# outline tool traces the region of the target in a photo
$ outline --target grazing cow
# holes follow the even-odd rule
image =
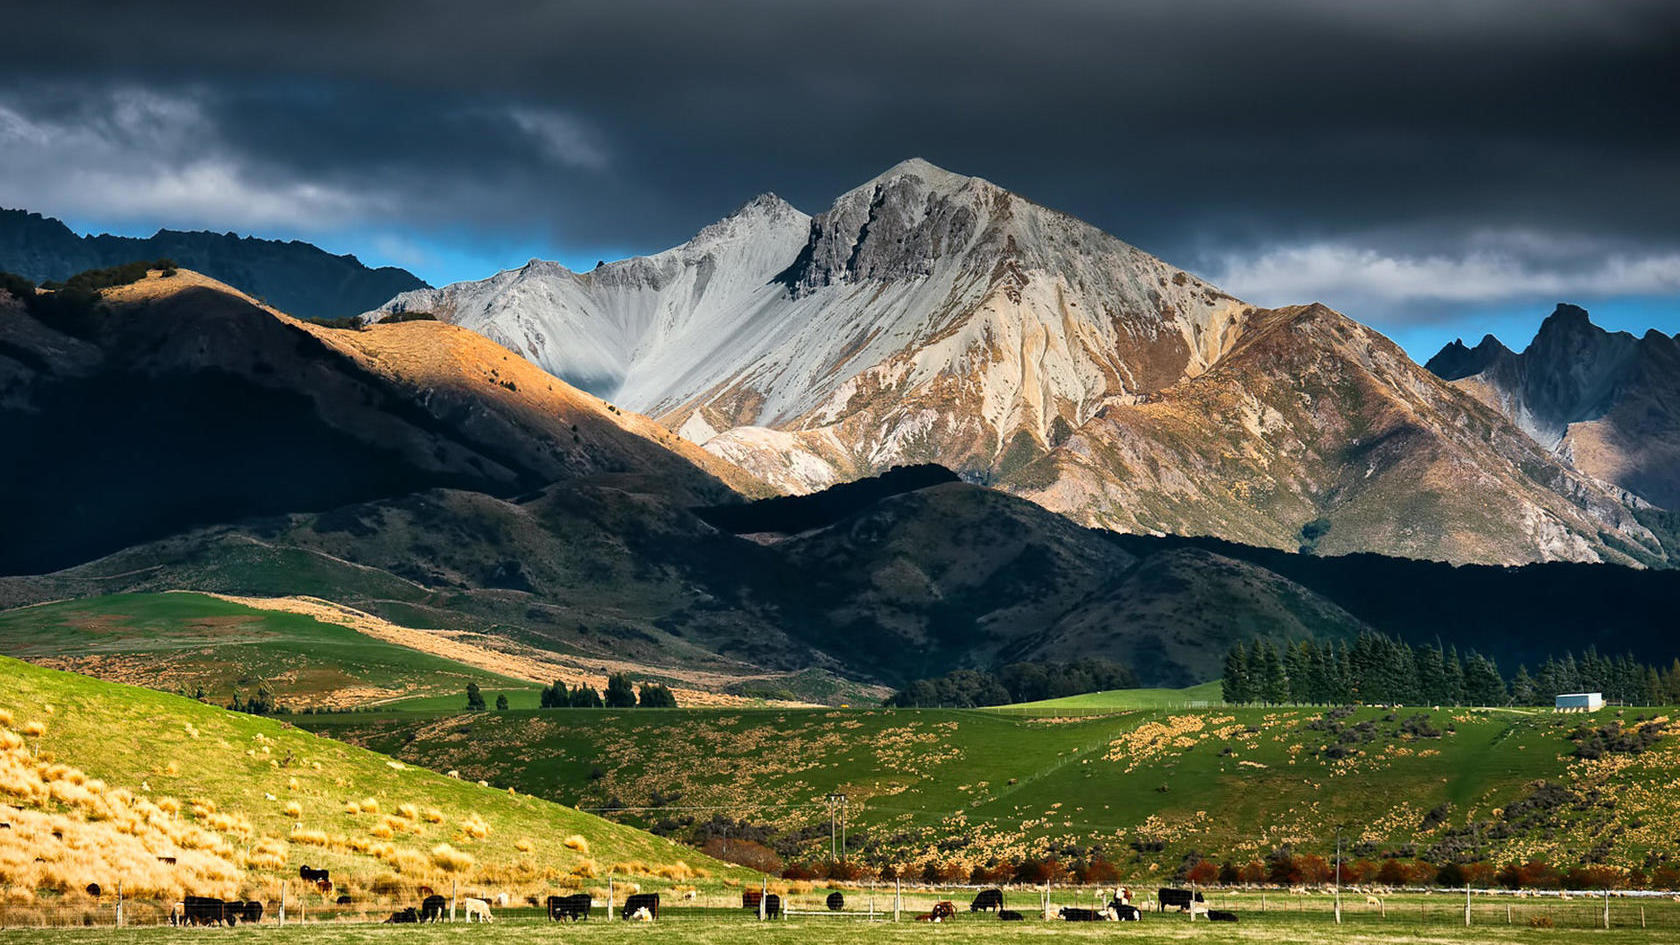
[[[1164,911],[1169,906],[1177,908],[1181,911],[1189,911],[1192,902],[1204,902],[1201,892],[1184,889],[1170,888],[1159,888],[1158,893],[1158,905],[1159,911]]]
[[[243,910],[239,921],[248,924],[257,924],[261,922],[264,910],[264,904],[259,901],[248,901],[243,904]]]
[[[587,892],[564,896],[549,896],[546,901],[548,916],[552,921],[571,920],[587,920],[593,899]]]
[[[1210,921],[1219,922],[1237,922],[1238,920],[1236,913],[1226,910],[1208,910],[1207,917]]]
[[[178,901],[171,905],[167,923],[171,926],[178,926],[183,925],[185,921],[184,902]]]
[[[92,897],[97,898],[103,893],[100,885],[96,883],[89,883],[85,888],[85,893]]]
[[[969,907],[969,912],[993,911],[1002,910],[1004,903],[1002,889],[992,888],[981,890],[975,897]]]
[[[301,879],[306,882],[318,884],[330,882],[330,871],[326,869],[313,869],[306,864],[300,868],[299,874]]]
[[[782,901],[780,896],[776,894],[768,894],[764,899],[764,913],[766,918],[776,918],[782,916]]]
[[[649,920],[657,919],[659,908],[659,893],[643,893],[630,895],[627,899],[620,916],[628,921],[638,909],[647,909],[649,914]]]
[[[389,918],[384,920],[384,924],[414,924],[420,922],[420,917],[413,907],[407,908],[393,912]]]
[[[465,914],[465,922],[489,922],[493,921],[489,903],[483,899],[473,898],[462,899],[462,904]]]
[[[844,896],[840,891],[834,891],[826,898],[826,905],[829,911],[838,912],[844,910]]]
[[[183,901],[183,920],[186,925],[206,926],[218,924],[232,926],[238,924],[242,914],[242,904],[225,902],[221,899],[209,897],[187,896]]]
[[[742,896],[742,907],[746,909],[757,910],[764,894],[761,890],[751,889],[743,889]]]
[[[1003,909],[997,911],[998,920],[1003,921],[1024,921],[1024,916],[1018,911]]]
[[[350,905],[353,903],[352,897],[348,895],[340,895],[336,900],[336,904],[341,906]]]
[[[683,892],[681,898],[685,901],[693,901],[697,900],[697,891],[691,889]]]
[[[446,918],[447,902],[443,896],[434,894],[424,898],[420,910],[420,921],[428,923],[433,922],[441,922]]]

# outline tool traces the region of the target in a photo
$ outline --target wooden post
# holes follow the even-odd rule
[[[875,883],[872,879],[870,886],[870,890],[868,904],[869,921],[873,923],[875,912],[873,905],[875,889]]]
[[[1261,912],[1266,912],[1266,895],[1264,890],[1261,895]],[[1340,915],[1339,907],[1340,903],[1338,898],[1337,907],[1338,923]]]
[[[1604,893],[1603,926],[1607,931],[1610,927],[1610,894],[1607,888]]]
[[[278,926],[284,929],[286,917],[286,892],[288,883],[283,879],[280,891],[280,903],[278,917]]]
[[[765,921],[767,914],[767,906],[766,902],[767,894],[767,875],[761,875],[761,896],[759,900],[758,911],[758,917],[759,921]]]
[[[606,921],[611,922],[615,911],[615,903],[613,877],[609,873],[608,890],[608,896]]]
[[[895,878],[895,891],[893,915],[893,921],[896,923],[900,921],[900,917],[902,902],[902,880]]]
[[[449,909],[449,920],[452,924],[455,921],[457,900],[458,896],[458,880],[452,879],[452,890]],[[610,877],[609,879],[609,889],[610,887]]]
[[[122,882],[119,880],[116,887],[115,927],[120,929],[123,925],[123,895]]]
[[[1640,911],[1641,925],[1642,929],[1646,928],[1645,911],[1645,907],[1641,904]]]
[[[1464,918],[1466,927],[1471,926],[1471,889],[1467,883],[1465,890],[1466,894]]]
[[[1508,925],[1512,924],[1512,907],[1508,902],[1507,907],[1507,923]]]

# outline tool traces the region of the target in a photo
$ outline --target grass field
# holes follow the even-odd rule
[[[1441,896],[1390,901],[1385,914],[1345,898],[1343,925],[1333,923],[1326,896],[1312,901],[1313,910],[1296,911],[1272,896],[1266,912],[1259,911],[1257,892],[1227,904],[1238,909],[1239,923],[1214,925],[1175,914],[1147,914],[1140,924],[1077,924],[1028,920],[1018,924],[963,913],[939,926],[912,922],[907,913],[899,923],[808,916],[760,924],[741,910],[726,914],[669,909],[656,924],[593,921],[556,927],[524,910],[504,913],[489,927],[463,925],[391,926],[328,923],[222,931],[159,928],[19,929],[0,931],[0,942],[103,943],[203,941],[204,935],[305,945],[344,945],[367,942],[453,942],[479,940],[513,943],[566,941],[591,945],[611,945],[670,938],[713,945],[820,945],[902,945],[933,940],[954,945],[990,945],[1013,942],[1081,942],[1115,938],[1153,942],[1206,941],[1272,943],[1439,943],[1590,941],[1610,944],[1670,942],[1680,933],[1680,909],[1667,902],[1613,901],[1610,930],[1602,929],[1602,903],[1483,902],[1475,906],[1470,927],[1464,925],[1463,901]],[[1530,920],[1543,916],[1552,921],[1552,928],[1532,928]]]
[[[280,882],[304,865],[331,869],[340,895],[412,899],[421,884],[447,889],[452,882],[479,894],[593,888],[610,874],[659,889],[750,875],[643,832],[532,797],[428,771],[299,730],[283,722],[225,711],[175,696],[0,659],[0,823],[0,912],[69,909],[81,916],[97,904],[80,892],[90,882],[112,891],[122,881],[131,897],[157,902],[185,892],[275,900]]]
[[[418,699],[423,709],[460,708],[468,681],[481,685],[493,705],[496,693],[506,692],[513,704],[537,707],[538,686],[375,638],[342,626],[299,614],[257,609],[201,593],[120,594],[33,606],[0,613],[0,654],[111,680],[188,693],[202,689],[209,700],[226,705],[236,692],[245,700],[263,683],[288,707],[359,705]]]
[[[1133,689],[1104,691],[998,707],[993,711],[1008,712],[1027,710],[1082,711],[1124,710],[1128,709],[1205,707],[1222,705],[1222,684],[1215,681],[1180,689]]]
[[[421,717],[397,713],[313,717],[309,726],[397,756],[452,767],[583,808],[625,808],[614,817],[681,836],[687,825],[718,814],[806,837],[804,857],[826,859],[829,791],[848,795],[851,850],[870,861],[914,868],[933,862],[970,867],[1052,853],[1070,862],[1097,848],[1126,875],[1170,875],[1189,853],[1244,864],[1286,845],[1298,853],[1331,854],[1338,822],[1354,856],[1376,860],[1384,854],[1503,862],[1538,857],[1565,866],[1589,859],[1628,868],[1666,854],[1680,831],[1680,811],[1670,791],[1680,779],[1680,747],[1671,733],[1640,754],[1613,752],[1593,761],[1574,757],[1576,726],[1615,721],[1615,710],[1590,718],[1521,710],[1359,708],[1328,718],[1323,708],[1243,708],[1014,715],[985,710],[669,710],[653,713],[560,710]],[[1657,711],[1624,710],[1619,718],[1630,726]]]

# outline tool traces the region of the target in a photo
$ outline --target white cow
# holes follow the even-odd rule
[[[482,899],[472,898],[466,898],[461,902],[465,912],[465,921],[470,922],[474,921],[485,922],[494,921],[491,913],[489,903]]]

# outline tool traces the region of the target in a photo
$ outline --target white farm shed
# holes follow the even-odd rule
[[[1565,711],[1586,712],[1595,711],[1602,708],[1604,704],[1602,693],[1597,692],[1579,693],[1560,694],[1556,696],[1555,707],[1557,711]]]

